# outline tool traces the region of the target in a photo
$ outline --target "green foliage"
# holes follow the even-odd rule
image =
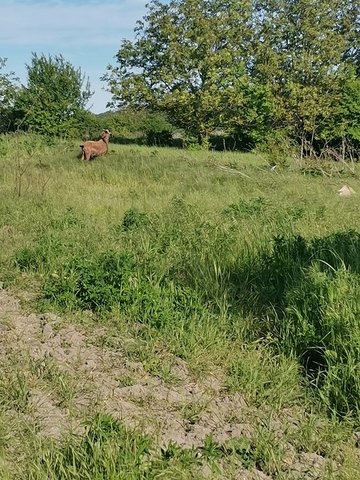
[[[355,32],[358,27],[358,18],[353,5],[341,0],[319,0],[311,3],[304,1],[287,2],[282,0],[276,0],[266,3],[256,1],[255,36],[255,59],[253,72],[256,78],[261,78],[261,82],[271,86],[276,108],[274,119],[275,124],[284,127],[291,133],[291,137],[301,142],[302,150],[314,148],[316,140],[330,140],[328,133],[329,124],[334,125],[335,113],[340,102],[341,85],[347,65],[352,62],[350,51],[356,52],[359,47],[359,40]]]
[[[37,469],[45,478],[63,480],[91,478],[96,479],[131,479],[136,480],[145,477],[148,465],[148,458],[152,444],[149,438],[136,432],[131,432],[119,422],[109,415],[97,414],[87,427],[85,433],[79,440],[75,437],[62,445],[42,450],[38,459]]]
[[[162,113],[149,111],[146,109],[135,110],[130,108],[122,109],[115,112],[110,112],[99,115],[98,120],[104,128],[111,129],[113,141],[120,143],[135,143],[161,146],[172,145],[172,135],[173,127]]]
[[[37,245],[34,247],[29,247],[25,246],[16,252],[14,258],[14,264],[22,271],[49,271],[49,269],[60,252],[64,250],[65,246],[57,236],[47,235],[39,237]]]
[[[309,374],[316,377],[316,384],[320,391],[321,397],[330,410],[340,416],[345,416],[351,413],[358,416],[360,411],[360,384],[359,379],[360,341],[360,328],[359,317],[360,311],[359,298],[358,275],[351,274],[344,268],[327,272],[316,266],[307,268],[304,280],[300,286],[287,294],[287,306],[285,320],[279,331],[284,343],[284,348],[292,348],[301,355]]]
[[[288,165],[289,153],[302,157],[320,156],[331,147],[335,159],[358,158],[360,137],[359,104],[360,24],[357,0],[295,0],[247,1],[229,0],[173,0],[164,3],[158,0],[151,0],[147,6],[147,14],[135,24],[135,41],[123,40],[116,56],[116,66],[109,66],[103,78],[113,96],[112,107],[120,110],[96,117],[84,109],[92,94],[88,80],[60,55],[55,57],[33,54],[31,64],[27,65],[28,85],[20,88],[13,72],[0,74],[0,132],[22,129],[51,136],[93,138],[102,127],[111,129],[116,143],[143,143],[159,146],[175,145],[172,135],[178,129],[182,130],[181,145],[193,150],[207,150],[211,148],[251,150],[257,148],[266,153],[270,164]],[[5,60],[0,58],[0,71],[5,65]]]
[[[318,262],[326,268],[338,270],[344,267],[354,273],[360,273],[359,253],[360,249],[360,236],[354,229],[349,231],[337,232],[327,236],[307,242],[301,235],[293,238],[279,237],[275,239],[273,254],[265,259],[265,268],[266,278],[268,282],[264,291],[266,291],[269,285],[271,288],[267,295],[275,304],[281,308],[285,290],[292,286],[292,282],[296,282],[302,279],[301,273],[303,269],[309,267],[315,263]]]
[[[87,423],[85,432],[79,437],[64,438],[60,444],[51,443],[43,447],[32,460],[32,464],[27,478],[46,478],[50,480],[73,480],[88,478],[96,479],[125,480],[155,479],[165,475],[169,479],[205,478],[201,472],[201,467],[209,464],[212,472],[218,474],[220,470],[216,463],[220,459],[227,460],[231,454],[242,464],[243,468],[264,467],[266,463],[266,456],[260,435],[258,435],[259,442],[257,446],[244,436],[230,440],[223,445],[216,442],[211,435],[206,435],[203,446],[188,448],[183,448],[171,441],[157,453],[149,437],[128,429],[111,415],[97,414],[91,421]]]
[[[223,449],[226,453],[230,453],[234,455],[240,459],[242,464],[244,468],[249,469],[254,467],[260,459],[257,454],[255,447],[246,436],[240,436],[229,441],[224,445]]]
[[[164,146],[172,144],[172,132],[173,128],[163,115],[156,113],[147,113],[144,118],[140,125],[140,129],[145,133],[146,143],[151,146],[151,145]]]
[[[141,212],[137,209],[135,208],[131,208],[124,213],[124,217],[123,219],[122,226],[125,231],[147,225],[149,220],[146,214]]]
[[[241,89],[243,101],[241,106],[233,108],[233,102],[229,98],[229,105],[226,114],[224,114],[221,120],[221,124],[226,126],[228,131],[234,135],[243,150],[251,150],[260,145],[266,144],[268,137],[272,138],[276,133],[273,123],[273,119],[275,112],[275,105],[273,96],[270,88],[266,84],[264,85],[250,77],[244,77]]]
[[[300,382],[300,369],[297,361],[283,354],[275,355],[271,349],[266,348],[265,343],[257,342],[244,348],[240,348],[233,357],[228,368],[228,374],[227,385],[230,392],[238,391],[242,392],[246,391],[246,396],[249,403],[259,406],[266,404],[279,411],[283,408],[296,402],[300,397],[299,380]]]
[[[63,309],[71,309],[78,308],[99,311],[106,309],[110,310],[117,306],[129,304],[132,299],[130,281],[135,266],[134,261],[131,255],[126,254],[118,256],[109,253],[92,260],[80,257],[75,257],[66,268],[52,276],[52,279],[45,285],[44,292],[44,298],[52,301],[59,307]]]
[[[157,1],[150,2],[148,13],[136,28],[137,39],[133,44],[129,40],[124,41],[117,55],[118,67],[109,67],[109,73],[102,78],[108,83],[113,96],[114,104],[138,107],[148,106],[165,112],[175,125],[184,129],[188,134],[197,138],[200,144],[207,140],[213,129],[221,124],[222,117],[228,122],[229,106],[239,119],[246,88],[249,83],[244,71],[244,58],[247,54],[246,48],[237,41],[239,37],[247,38],[249,31],[248,23],[250,12],[248,3],[221,1],[213,2],[188,0],[184,2],[174,0],[168,5],[164,5]],[[134,73],[134,67],[139,68],[139,72]]]
[[[124,40],[117,54],[117,66],[108,68],[108,73],[103,76],[113,96],[113,105],[128,108],[148,108],[164,112],[174,125],[184,130],[184,139],[187,146],[194,147],[195,142],[207,150],[211,145],[209,139],[217,129],[224,132],[224,137],[235,136],[238,148],[251,149],[267,142],[279,130],[299,145],[301,156],[311,154],[332,142],[338,147],[339,133],[357,146],[357,121],[358,99],[355,73],[353,81],[347,80],[349,71],[358,72],[359,30],[358,5],[340,0],[317,0],[311,3],[299,0],[290,3],[283,0],[244,2],[219,0],[203,1],[188,0],[184,1],[173,0],[167,5],[155,0],[148,4],[148,13],[137,24],[135,41]]]
[[[32,269],[37,269],[45,260],[41,253],[31,248],[25,247],[16,253],[14,260],[15,264],[18,266],[20,270],[24,271]]]
[[[266,203],[265,198],[260,196],[260,197],[248,201],[240,199],[238,203],[234,203],[229,205],[224,211],[224,213],[231,217],[243,217],[241,216],[248,217],[246,216],[252,217],[255,215],[259,215],[263,212],[266,207]]]
[[[360,310],[358,285],[360,272],[360,236],[356,231],[350,230],[307,241],[301,236],[285,238],[280,236],[274,240],[273,253],[264,258],[257,274],[259,282],[255,288],[259,292],[258,307],[273,320],[266,325],[267,332],[276,338],[279,350],[289,356],[295,354],[301,361],[308,374],[319,390],[321,397],[328,407],[341,416],[360,412],[360,384],[358,380],[358,367],[360,356]]]
[[[102,130],[109,127],[105,125],[102,125],[102,123],[98,116],[88,111],[80,109],[69,122],[67,130],[65,136],[72,138],[81,138],[86,140],[90,139],[97,138]]]
[[[126,143],[126,141],[137,141],[141,134],[140,131],[140,125],[143,121],[145,114],[143,110],[135,110],[128,108],[124,109],[121,109],[115,112],[107,112],[98,116],[99,120],[104,128],[109,128],[115,140],[120,143]]]
[[[286,130],[278,129],[266,134],[255,150],[262,154],[266,159],[270,167],[288,167],[291,163],[292,158],[296,157],[298,150],[298,146],[297,142],[291,139]]]
[[[64,136],[69,136],[69,131],[73,136],[77,123],[85,117],[83,112],[88,101],[91,96],[90,85],[83,75],[80,68],[76,69],[60,55],[54,57],[38,56],[33,52],[31,64],[26,66],[28,77],[27,87],[21,90],[17,99],[15,108],[18,125],[31,131],[47,135]]]
[[[13,115],[13,110],[16,99],[18,94],[19,88],[18,83],[19,79],[15,75],[13,71],[8,73],[0,73],[0,133],[4,133],[13,129],[13,124],[14,120]],[[6,59],[0,58],[0,72],[6,65]]]
[[[29,381],[22,371],[16,371],[10,375],[6,372],[2,372],[0,376],[0,405],[1,407],[10,405],[16,411],[26,413],[31,410],[30,395],[30,388]]]
[[[341,135],[349,139],[352,144],[359,146],[360,140],[360,78],[355,73],[352,68],[342,83],[342,87],[341,102],[340,100],[338,116],[339,115],[337,124],[342,126]],[[335,139],[337,134],[333,131]]]
[[[183,315],[190,315],[203,312],[203,308],[197,294],[184,286],[177,286],[167,278],[156,278],[153,272],[152,262],[148,263],[139,263],[130,253],[117,254],[110,251],[90,259],[79,256],[72,259],[68,265],[53,273],[45,282],[43,292],[43,305],[53,305],[63,311],[72,311],[76,309],[89,310],[101,314],[108,312],[119,312],[139,322],[148,324],[158,328],[174,322]],[[27,266],[28,257],[21,251],[22,256],[16,255]]]

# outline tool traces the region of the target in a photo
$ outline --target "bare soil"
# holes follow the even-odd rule
[[[185,362],[179,358],[174,361],[171,374],[175,380],[169,383],[147,373],[141,363],[132,361],[126,353],[134,339],[111,336],[111,348],[107,348],[105,340],[107,333],[104,328],[95,327],[91,331],[82,324],[74,324],[53,314],[38,315],[24,312],[17,297],[0,288],[0,359],[3,375],[14,375],[14,369],[24,374],[27,380],[26,400],[29,407],[23,415],[30,415],[39,424],[39,434],[57,439],[70,430],[81,433],[84,419],[96,412],[110,413],[131,428],[138,428],[155,438],[160,446],[165,446],[171,441],[184,448],[201,447],[207,435],[212,434],[214,440],[222,444],[230,439],[244,436],[250,440],[254,439],[261,412],[247,405],[240,394],[228,395],[225,390],[221,373],[202,379],[194,379],[189,373]],[[302,479],[316,479],[325,478],[325,471],[331,461],[315,452],[299,452],[290,444],[283,444],[282,469],[287,478]],[[282,414],[267,425],[280,438],[284,431],[297,426],[296,418]],[[240,465],[237,472],[231,478],[249,480],[274,478],[256,469],[247,470]],[[228,478],[225,464],[223,470],[216,478]],[[204,475],[214,478],[211,473],[204,470]]]

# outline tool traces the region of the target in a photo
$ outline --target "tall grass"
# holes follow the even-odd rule
[[[360,238],[356,230],[343,230],[344,222],[353,227],[354,200],[346,198],[347,206],[335,195],[332,177],[327,181],[287,170],[277,174],[267,171],[255,157],[247,157],[238,168],[248,173],[249,179],[226,174],[212,167],[218,163],[234,165],[234,157],[229,154],[212,154],[211,163],[207,163],[210,154],[148,149],[137,147],[112,147],[109,156],[103,160],[81,165],[77,160],[75,146],[62,143],[50,147],[40,137],[22,136],[2,137],[1,180],[1,229],[4,245],[1,258],[5,283],[22,281],[24,272],[40,284],[39,305],[43,308],[55,308],[61,311],[91,310],[101,315],[111,312],[159,329],[186,321],[201,324],[201,318],[210,317],[220,330],[227,324],[242,323],[242,335],[250,339],[270,334],[276,340],[279,353],[297,356],[307,371],[316,372],[316,381],[328,406],[341,414],[358,410],[357,364],[358,360],[358,288]],[[25,166],[22,181],[22,194],[18,196],[16,169],[19,162]],[[331,210],[342,209],[344,214],[340,217]],[[254,317],[250,326],[244,318]]]
[[[336,191],[345,182],[356,190],[360,190],[359,180],[346,171],[327,177],[305,175],[296,165],[274,173],[258,156],[227,153],[185,152],[176,150],[111,145],[108,157],[81,165],[77,157],[77,144],[58,143],[51,146],[37,136],[1,137],[0,178],[0,283],[15,289],[33,291],[36,295],[36,309],[62,312],[93,311],[98,322],[117,317],[128,324],[143,324],[140,334],[148,344],[161,338],[171,353],[187,360],[193,372],[205,371],[210,365],[224,367],[227,377],[226,384],[229,391],[242,391],[250,401],[259,405],[266,403],[278,410],[301,401],[309,384],[314,387],[320,407],[342,418],[352,416],[358,423],[360,402],[359,366],[360,344],[359,306],[360,238],[357,227],[357,201],[355,197],[339,198]],[[77,462],[69,450],[56,453],[60,469],[63,462]],[[217,169],[216,164],[239,168],[248,178]],[[19,164],[21,168],[21,187],[19,195]]]

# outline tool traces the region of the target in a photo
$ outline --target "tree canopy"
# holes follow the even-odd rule
[[[275,114],[276,123],[286,127],[291,134],[303,143],[305,139],[311,147],[315,140],[325,140],[331,136],[330,131],[334,126],[335,113],[343,94],[342,89],[345,79],[351,76],[352,66],[357,60],[360,40],[356,33],[359,23],[359,10],[354,8],[356,3],[360,6],[359,2],[349,2],[342,0],[260,0],[255,3],[256,13],[253,41],[254,45],[254,58],[253,75],[262,82],[270,83],[277,108]]]
[[[78,125],[79,117],[83,117],[85,107],[92,94],[89,81],[82,73],[80,68],[76,69],[60,55],[52,57],[33,53],[30,65],[26,65],[28,79],[27,86],[22,88],[16,102],[16,113],[17,121],[31,131],[49,135],[67,136],[70,130]]]
[[[108,72],[102,79],[108,82],[115,106],[120,107],[150,108],[163,111],[179,126],[202,141],[207,139],[213,129],[220,126],[232,131],[236,126],[245,124],[253,114],[243,108],[253,97],[257,97],[257,103],[252,102],[252,108],[270,108],[267,89],[260,85],[256,85],[246,72],[246,66],[250,59],[248,48],[251,32],[250,22],[251,14],[251,2],[247,0],[240,2],[221,0],[208,1],[204,0],[172,0],[168,5],[155,0],[148,5],[148,13],[143,20],[137,22],[135,42],[124,40],[116,57],[118,66],[108,66]],[[263,107],[262,100],[267,107]]]
[[[246,138],[249,144],[256,144],[276,129],[284,131],[305,148],[314,149],[317,143],[325,144],[347,136],[355,139],[358,122],[352,115],[358,115],[358,88],[360,65],[360,0],[173,0],[165,4],[158,0],[152,0],[147,6],[148,10],[143,19],[137,22],[134,41],[124,40],[116,56],[116,66],[109,66],[103,78],[113,96],[113,107],[147,108],[164,112],[172,122],[203,142],[215,128]]]
[[[0,131],[4,131],[11,130],[13,126],[13,111],[15,103],[19,89],[19,80],[15,75],[13,71],[8,73],[0,73]],[[6,59],[0,58],[0,72],[6,65]]]

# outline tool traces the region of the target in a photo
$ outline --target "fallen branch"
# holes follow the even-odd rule
[[[244,177],[250,179],[251,177],[235,169],[217,164],[213,162],[209,162],[209,165],[217,168],[225,172],[232,174],[236,174]]]

